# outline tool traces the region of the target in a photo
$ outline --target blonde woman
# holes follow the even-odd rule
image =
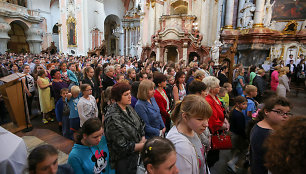
[[[279,78],[279,83],[277,87],[277,90],[276,91],[278,96],[285,97],[286,97],[286,91],[290,92],[289,81],[289,79],[286,74],[289,70],[288,67],[284,67],[280,69]]]
[[[160,134],[164,134],[166,130],[164,123],[161,116],[159,106],[158,106],[154,97],[154,93],[155,91],[154,86],[155,86],[153,82],[149,80],[143,80],[140,84],[138,90],[137,96],[138,100],[135,106],[135,110],[145,123],[145,135],[147,139],[151,138],[154,136],[159,136]]]
[[[38,71],[37,76],[38,74],[37,84],[38,88],[39,100],[41,111],[43,113],[43,117],[42,121],[44,124],[48,123],[48,119],[50,121],[54,121],[54,119],[49,117],[48,116],[49,113],[55,108],[54,99],[55,98],[51,97],[51,93],[50,86],[52,86],[52,84],[46,76],[45,70],[43,69],[42,69]]]

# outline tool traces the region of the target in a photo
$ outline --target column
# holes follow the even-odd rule
[[[6,53],[4,52],[7,51],[7,44],[10,38],[8,35],[8,32],[11,28],[9,24],[4,21],[4,19],[0,18],[0,53],[2,54]]]
[[[265,0],[256,0],[256,8],[254,18],[254,22],[253,27],[256,28],[262,28],[263,26],[264,9],[265,5]]]
[[[188,60],[187,56],[188,58],[188,47],[187,49],[188,45],[188,42],[184,42],[183,45],[183,57],[182,57],[185,63],[188,64],[189,64]]]
[[[227,0],[226,5],[226,9],[225,24],[224,29],[233,29],[233,21],[234,5],[234,0]]]
[[[41,46],[42,40],[42,36],[43,32],[41,28],[39,28],[38,24],[33,24],[28,30],[26,33],[27,35],[27,40],[26,40],[28,43],[30,48],[30,52],[35,54],[39,54],[42,50]]]
[[[160,61],[160,44],[159,43],[155,43],[156,47],[156,61]]]
[[[167,58],[168,50],[167,47],[164,52],[164,58],[163,62],[167,62]]]
[[[119,54],[120,56],[124,55],[124,35],[125,37],[124,33],[124,29],[122,29],[124,28],[120,29],[119,38]]]
[[[242,26],[241,21],[242,13],[240,12],[241,10],[241,8],[242,10],[245,3],[245,0],[239,0],[238,13],[237,28],[238,29],[240,29]]]

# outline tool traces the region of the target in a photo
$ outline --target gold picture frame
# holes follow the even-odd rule
[[[74,17],[70,16],[67,20],[67,24],[66,22],[67,28],[67,39],[68,47],[77,47],[77,42],[76,27],[76,19]]]
[[[298,24],[296,20],[291,20],[293,21],[289,21],[286,25],[284,29],[282,31],[283,34],[291,35],[295,35],[296,33]]]

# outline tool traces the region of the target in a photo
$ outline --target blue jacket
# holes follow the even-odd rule
[[[71,81],[75,82],[75,83],[78,87],[79,83],[77,77],[72,71],[67,69],[67,73],[68,77]],[[61,75],[62,73],[62,71],[60,70]]]
[[[109,159],[109,151],[107,146],[107,142],[105,136],[102,136],[100,143],[96,146],[90,146],[92,147],[82,145],[80,144],[74,144],[74,145],[69,155],[68,160],[68,164],[72,167],[75,172],[75,174],[101,174],[99,173],[106,174],[115,174],[115,170],[110,168]]]
[[[145,136],[147,139],[152,137],[155,136],[159,136],[160,132],[160,130],[164,128],[165,126],[162,119],[160,112],[159,106],[158,106],[154,97],[153,97],[150,99],[152,104],[151,105],[148,101],[138,100],[135,106],[135,110],[140,117],[142,118],[145,123]]]

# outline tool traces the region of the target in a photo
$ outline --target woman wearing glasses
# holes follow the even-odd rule
[[[286,98],[282,97],[274,97],[276,98],[271,98],[266,101],[263,109],[259,111],[258,119],[261,120],[256,124],[255,124],[251,132],[250,139],[251,166],[251,174],[268,174],[268,171],[264,165],[264,160],[265,150],[262,145],[265,140],[275,128],[283,124],[291,115],[290,111],[292,107],[290,103]]]
[[[95,98],[92,95],[92,87],[88,84],[83,84],[79,86],[83,95],[80,99],[77,105],[79,117],[80,117],[80,126],[81,128],[85,121],[92,117],[98,117],[98,110]]]

